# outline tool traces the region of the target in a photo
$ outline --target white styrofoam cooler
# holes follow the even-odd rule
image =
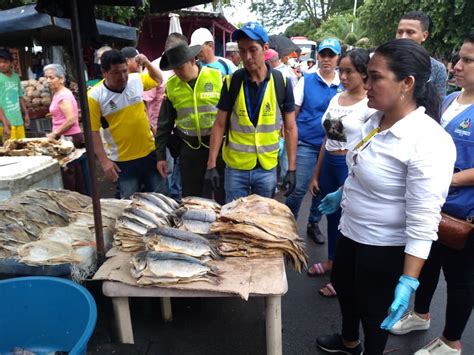
[[[0,157],[0,201],[7,199],[14,195],[18,194],[29,189],[42,187],[45,188],[62,188],[63,184],[61,174],[59,163],[54,159],[48,156],[34,156],[22,157]]]

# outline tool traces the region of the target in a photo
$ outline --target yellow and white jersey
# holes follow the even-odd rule
[[[116,92],[109,89],[105,86],[103,81],[91,88],[88,93],[88,100],[90,112],[91,128],[93,132],[99,132],[101,127],[103,130],[103,136],[107,144],[108,153],[111,160],[120,162],[133,160],[144,157],[148,155],[155,150],[155,145],[147,116],[143,99],[143,92],[157,86],[157,83],[146,73],[140,74],[134,73],[128,75],[128,81],[125,89],[121,92]]]

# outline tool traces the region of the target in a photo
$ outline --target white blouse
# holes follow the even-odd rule
[[[439,124],[426,114],[424,107],[419,107],[388,129],[377,133],[357,150],[349,151],[346,158],[349,168],[349,175],[344,185],[340,229],[343,235],[362,244],[378,246],[405,246],[405,252],[411,255],[426,259],[430,251],[432,241],[436,240],[441,208],[445,201],[453,173],[456,151],[452,139]],[[383,113],[378,111],[362,126],[360,140],[379,126]]]
[[[342,150],[349,149],[347,150],[353,149],[360,139],[360,131],[361,127],[370,116],[377,111],[367,106],[368,99],[366,98],[352,105],[346,106],[339,105],[339,99],[342,93],[338,93],[332,98],[326,111],[321,121],[322,125],[325,130],[327,139],[326,141],[325,148],[328,151]]]

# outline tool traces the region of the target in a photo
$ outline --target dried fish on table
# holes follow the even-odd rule
[[[199,258],[203,260],[208,260],[210,257],[214,259],[220,259],[220,257],[216,250],[209,240],[197,234],[192,233],[168,227],[157,227],[149,230],[145,237],[146,249],[150,250],[168,252],[173,252],[188,255]]]
[[[83,211],[86,207],[91,206],[92,200],[89,196],[78,193],[77,192],[63,189],[48,189],[42,188],[36,191],[43,194],[43,198],[47,196],[50,199],[54,200],[62,209],[68,213],[78,212]]]
[[[209,234],[210,230],[210,224],[216,220],[217,216],[213,209],[206,208],[196,208],[196,205],[192,205],[192,207],[182,207],[177,210],[173,213],[172,218],[176,226],[177,226],[181,229],[195,233],[202,234]]]
[[[62,242],[70,245],[74,247],[83,246],[95,246],[95,237],[89,227],[81,225],[71,224],[64,227],[54,227],[43,230],[40,236],[40,240],[48,240]]]
[[[182,206],[189,208],[204,209],[206,208],[212,210],[216,213],[219,214],[222,206],[213,200],[208,199],[200,197],[192,196],[187,196],[189,197],[184,197],[182,200]]]
[[[48,265],[55,265],[67,263],[77,263],[82,260],[74,252],[72,246],[62,242],[46,240],[39,240],[34,242],[28,243],[22,246],[18,250],[19,256],[21,257],[20,262],[33,266]]]
[[[196,258],[180,254],[167,252],[144,251],[136,254],[132,260],[132,265],[131,272],[132,276],[136,278],[139,285],[163,285],[199,281],[204,281],[217,284],[219,281],[218,269],[210,266]]]
[[[275,200],[255,195],[244,197],[222,206],[221,213],[218,221],[212,223],[210,231],[220,235],[218,250],[221,255],[230,256],[245,256],[249,257],[260,256],[274,256],[282,253],[290,258],[295,269],[299,271],[307,265],[307,259],[304,241],[298,236],[294,217],[288,207]]]
[[[180,206],[178,202],[171,198],[167,196],[160,193],[158,193],[152,192],[151,194],[161,199],[170,206],[171,209],[174,210],[178,208]]]
[[[73,152],[75,148],[72,142],[61,140],[51,140],[45,137],[43,138],[34,138],[12,139],[6,141],[2,150],[3,155],[17,156],[21,155],[30,156],[44,155],[53,157],[54,158],[61,158]]]
[[[161,216],[165,218],[167,218],[169,213],[156,204],[155,201],[150,198],[149,198],[148,194],[142,193],[137,193],[133,195],[132,196],[132,206],[137,208],[144,209],[156,214],[156,215]],[[166,204],[164,202],[160,200],[162,204]]]
[[[142,205],[146,208],[152,209],[151,212],[156,212],[154,211],[160,210],[167,215],[174,210],[162,199],[155,195],[151,193],[136,193],[132,195],[132,199],[134,203],[134,205],[138,207],[138,206]]]
[[[157,215],[147,210],[134,207],[126,208],[123,212],[123,216],[141,223],[141,224],[145,225],[149,228],[153,228],[162,225],[168,225],[169,223],[167,219],[163,217]]]

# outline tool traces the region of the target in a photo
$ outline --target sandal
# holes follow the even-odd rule
[[[309,267],[307,271],[308,276],[314,277],[317,276],[321,276],[330,271],[332,271],[326,269],[323,262],[318,262],[320,263],[316,263]]]
[[[324,296],[322,297],[332,298],[337,296],[337,294],[332,284],[333,283],[327,283],[323,288],[319,290],[320,295]]]

